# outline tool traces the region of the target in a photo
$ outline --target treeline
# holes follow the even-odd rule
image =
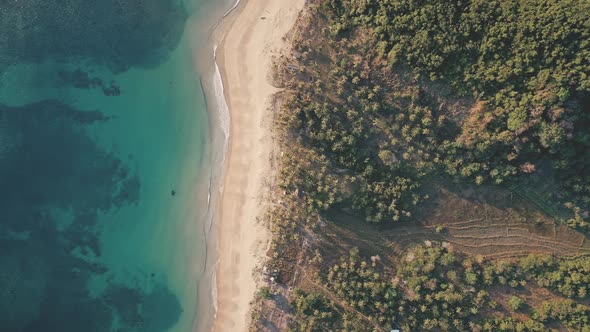
[[[448,250],[446,243],[429,242],[406,252],[393,271],[376,261],[366,261],[359,256],[357,249],[352,249],[347,257],[343,257],[339,263],[327,268],[320,281],[331,292],[344,302],[338,303],[327,299],[323,291],[295,291],[294,307],[299,322],[307,322],[302,330],[354,330],[361,326],[366,330],[374,330],[373,324],[385,330],[401,327],[405,331],[423,330],[468,331],[547,331],[559,324],[572,331],[590,331],[590,307],[559,297],[549,298],[539,304],[526,302],[519,295],[528,282],[535,282],[541,286],[547,286],[567,296],[575,296],[567,292],[559,291],[560,287],[570,284],[575,278],[578,287],[587,287],[587,283],[581,278],[587,278],[589,273],[571,266],[589,266],[590,257],[581,257],[574,260],[531,256],[518,260],[488,261],[466,257]],[[491,288],[508,285],[514,294],[503,306],[496,302],[490,293]],[[514,318],[510,314],[515,312],[526,313],[531,317],[524,320]],[[553,284],[545,284],[545,278],[536,272],[540,269],[553,280]],[[342,315],[342,306],[348,306],[357,311]],[[574,297],[585,297],[578,294]]]
[[[590,5],[587,1],[447,1],[371,0],[363,1],[317,0],[314,27],[295,42],[297,69],[285,66],[283,76],[290,92],[281,121],[305,148],[325,157],[325,164],[328,171],[347,170],[357,189],[351,199],[353,205],[371,221],[411,219],[417,205],[426,198],[423,188],[426,177],[443,174],[476,182],[501,184],[536,175],[543,177],[542,183],[553,182],[558,183],[550,195],[551,202],[563,209],[566,201],[571,212],[565,222],[579,229],[588,230],[587,212],[590,201],[590,134],[586,129],[590,123]]]
[[[313,250],[340,248],[337,240],[322,233],[328,222],[326,211],[335,208],[358,215],[369,222],[407,221],[416,217],[428,195],[431,182],[490,184],[515,187],[527,192],[541,187],[552,189],[533,195],[558,207],[563,222],[579,230],[590,230],[588,220],[590,201],[590,132],[586,129],[590,123],[590,3],[586,1],[528,0],[459,1],[361,0],[311,0],[306,21],[293,40],[293,55],[278,62],[278,81],[286,88],[276,118],[281,149],[277,182],[281,193],[267,216],[273,233],[271,269],[279,271],[278,283],[291,285],[301,281],[301,262],[317,261]],[[423,330],[480,331],[546,331],[557,326],[576,331],[588,331],[588,307],[575,301],[589,298],[590,257],[566,259],[549,256],[532,256],[511,260],[492,261],[459,255],[441,243],[431,242],[404,253],[393,266],[383,266],[377,261],[365,261],[355,250],[337,262],[332,256],[312,268],[315,286],[306,281],[291,297],[294,331],[368,331],[401,327],[405,331]],[[531,284],[548,289],[549,299],[541,303],[524,296]],[[490,293],[491,288],[512,294],[508,300]]]
[[[469,167],[469,176],[491,178],[497,182],[509,175],[533,171],[533,167],[545,154],[550,154],[554,166],[578,176],[575,172],[584,168],[590,142],[586,128],[588,117],[575,97],[581,92],[590,92],[590,2],[574,0],[483,1],[479,0],[441,1],[417,1],[397,0],[375,1],[331,1],[322,1],[322,10],[331,17],[330,28],[334,38],[343,37],[355,29],[364,29],[370,36],[368,54],[381,56],[391,67],[401,63],[433,80],[448,82],[460,93],[472,95],[479,100],[480,106],[465,114],[459,134],[449,145],[449,156],[461,171]]]

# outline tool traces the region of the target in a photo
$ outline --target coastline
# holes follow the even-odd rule
[[[271,97],[280,90],[270,85],[267,79],[273,56],[277,56],[288,45],[283,38],[291,29],[304,5],[305,1],[248,0],[241,4],[237,15],[227,28],[227,32],[217,50],[217,59],[223,84],[223,90],[230,115],[230,137],[224,164],[220,202],[216,206],[217,216],[212,233],[216,235],[216,254],[215,272],[212,276],[215,313],[213,320],[213,331],[248,331],[251,306],[257,287],[257,282],[254,271],[264,258],[266,245],[269,239],[267,227],[259,221],[266,208],[261,196],[265,191],[265,181],[271,173],[270,159],[273,147],[269,117]]]

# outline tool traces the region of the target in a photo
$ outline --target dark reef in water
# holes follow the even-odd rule
[[[58,79],[57,86],[70,86],[79,89],[102,88],[104,84],[102,79],[95,77],[90,77],[89,73],[81,69],[77,69],[72,71],[64,70],[60,70],[58,73]]]
[[[61,87],[68,86],[79,89],[87,89],[98,88],[102,89],[104,95],[109,96],[118,96],[121,92],[120,87],[112,80],[108,85],[101,79],[97,77],[92,77],[85,71],[79,68],[73,71],[63,70],[59,70],[57,83],[56,85]]]
[[[0,330],[14,332],[108,332],[116,325],[116,331],[162,332],[172,326],[179,320],[182,310],[178,299],[163,282],[147,273],[131,285],[116,283],[108,267],[100,263],[101,250],[98,231],[99,214],[139,202],[141,180],[113,154],[99,147],[87,132],[87,127],[100,122],[112,120],[99,111],[83,111],[75,109],[57,100],[45,100],[18,107],[9,107],[0,99]],[[164,60],[180,41],[187,15],[179,0],[0,0],[0,75],[8,65],[20,63],[40,63],[46,60],[54,60],[58,63],[58,77],[38,77],[41,82],[53,81],[67,89],[101,89],[106,96],[118,96],[122,91],[114,81],[106,81],[81,70],[59,70],[61,63],[82,63],[85,69],[104,65],[116,74],[132,68],[156,66]],[[95,278],[106,281],[105,288],[97,294],[90,294],[87,286]],[[136,285],[151,285],[145,289]]]
[[[0,5],[0,73],[4,66],[18,62],[39,62],[49,58],[65,61],[75,59],[88,59],[97,64],[105,65],[115,72],[124,71],[132,66],[150,66],[158,64],[179,43],[188,14],[179,0],[103,0],[99,1],[77,0],[1,0]]]
[[[96,229],[99,211],[108,211],[126,204],[135,204],[139,199],[140,181],[114,155],[103,150],[87,135],[85,127],[94,123],[110,120],[99,112],[76,110],[56,100],[47,100],[21,107],[8,107],[0,104],[0,326],[3,331],[20,332],[56,331],[65,332],[95,331],[100,332],[109,331],[114,320],[118,319],[121,331],[162,331],[172,326],[179,318],[181,309],[178,299],[166,287],[146,274],[153,286],[150,291],[110,282],[103,292],[94,297],[87,292],[87,283],[91,277],[108,273],[107,268],[91,259],[101,255]],[[56,217],[61,211],[72,214],[73,222],[65,223]]]

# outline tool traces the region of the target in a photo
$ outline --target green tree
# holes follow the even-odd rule
[[[515,296],[511,296],[508,301],[508,305],[512,310],[517,311],[523,308],[524,304],[525,304],[519,297]]]

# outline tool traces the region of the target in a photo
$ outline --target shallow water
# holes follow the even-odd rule
[[[195,29],[194,17],[200,15],[204,0],[181,5],[171,0],[107,0],[96,3],[80,0],[10,1],[0,9],[0,119],[0,331],[190,331],[194,324],[197,301],[197,284],[202,273],[205,257],[204,218],[207,206],[206,152],[209,144],[209,122],[199,81],[194,68],[195,33],[184,28]],[[227,6],[229,1],[220,1],[220,6]]]

